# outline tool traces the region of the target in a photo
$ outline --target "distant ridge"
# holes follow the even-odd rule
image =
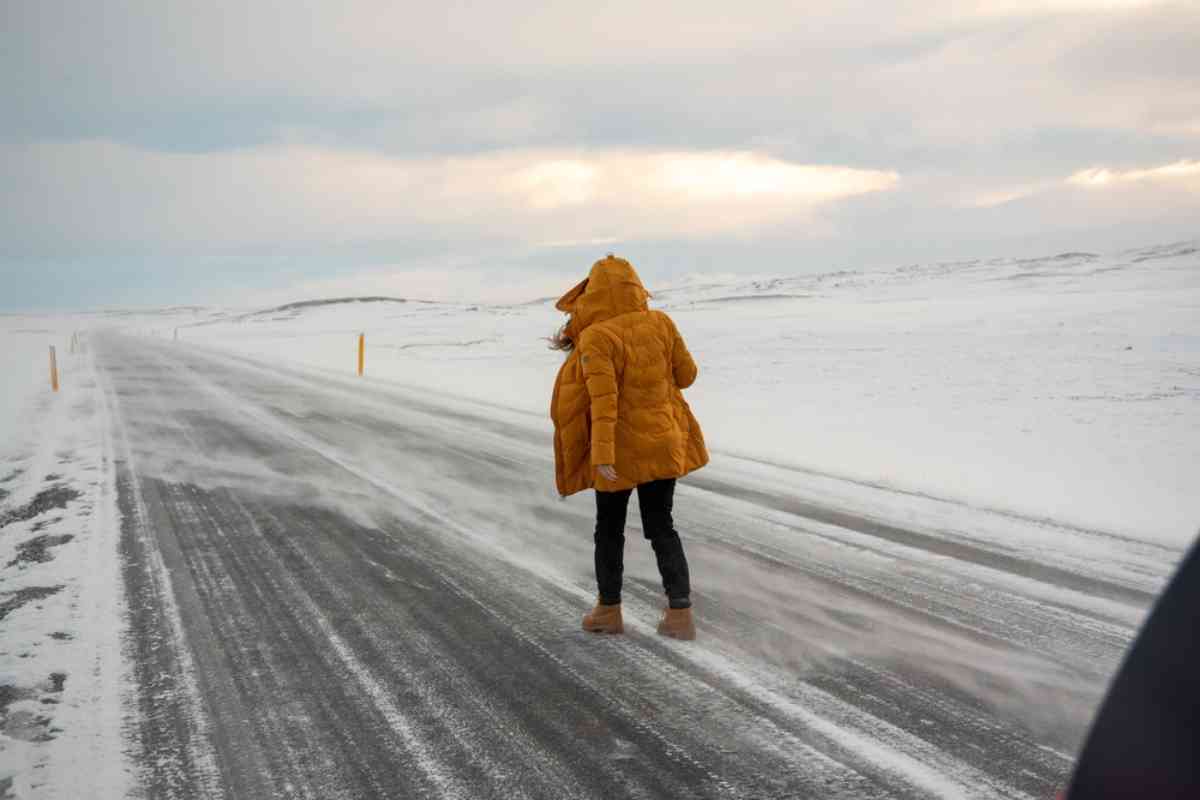
[[[282,305],[259,313],[266,313],[295,310],[306,308],[340,304],[357,303],[376,303],[381,302],[402,303],[421,303],[430,304],[435,301],[419,300],[382,296],[354,296],[348,297],[298,301]]]
[[[348,296],[350,297],[331,298],[297,301],[277,306],[239,313],[224,315],[214,319],[182,325],[181,328],[199,327],[226,322],[251,320],[268,317],[274,314],[291,314],[292,319],[300,312],[306,309],[345,304],[370,303],[421,304],[437,305],[437,301],[381,296]]]

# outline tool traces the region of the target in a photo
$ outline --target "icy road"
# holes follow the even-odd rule
[[[592,601],[590,492],[561,502],[554,493],[548,425],[539,418],[381,383],[263,365],[190,345],[96,334],[91,353],[112,432],[135,686],[130,737],[139,794],[149,798],[888,798],[1054,797],[1107,681],[1178,552],[1165,547],[723,457],[680,485],[676,521],[692,562],[699,636],[695,643],[663,641],[652,631],[661,602],[650,552],[631,508],[627,545],[626,636],[599,637],[579,631],[579,618]]]

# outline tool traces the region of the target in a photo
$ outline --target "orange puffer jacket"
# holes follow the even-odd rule
[[[576,345],[559,371],[550,407],[555,429],[556,482],[559,493],[564,496],[589,488],[612,492],[659,479],[678,478],[707,464],[709,458],[700,428],[680,390],[693,384],[698,370],[670,316],[647,308],[648,294],[630,263],[610,255],[594,264],[588,277],[557,301],[557,309],[572,314],[566,333]],[[620,479],[613,483],[598,475],[596,465],[612,464]]]

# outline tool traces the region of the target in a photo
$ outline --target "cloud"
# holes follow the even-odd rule
[[[745,233],[780,222],[808,220],[820,205],[859,195],[893,190],[901,180],[895,171],[795,164],[748,151],[685,152],[617,152],[598,153],[569,158],[542,154],[517,155],[515,163],[502,165],[493,185],[511,189],[518,208],[524,205],[529,220],[550,218],[570,238],[639,237],[680,235],[705,236],[737,230]]]
[[[1200,160],[1183,159],[1172,163],[1150,167],[1134,168],[1094,167],[1078,170],[1065,177],[1023,183],[980,186],[954,185],[946,189],[953,202],[959,207],[985,209],[998,207],[1041,195],[1061,194],[1075,190],[1126,189],[1140,188],[1142,202],[1151,206],[1166,200],[1173,200],[1178,192],[1200,192]]]
[[[1155,167],[1123,170],[1104,167],[1091,168],[1078,171],[1067,178],[1066,183],[1096,189],[1137,182],[1170,182],[1183,187],[1189,187],[1200,192],[1200,160],[1182,160],[1176,162]]]
[[[1198,123],[1193,81],[1200,62],[1200,8],[1194,4],[1085,0],[972,2],[902,0],[886,4],[832,3],[804,8],[802,18],[792,2],[762,2],[731,15],[723,4],[615,2],[581,8],[540,3],[411,5],[377,2],[287,4],[199,2],[82,4],[44,0],[18,5],[7,16],[0,62],[0,96],[9,137],[113,140],[161,150],[228,149],[293,142],[333,148],[367,149],[407,156],[532,148],[762,149],[760,141],[785,143],[771,154],[797,163],[886,164],[909,175],[918,165],[963,166],[990,150],[1018,168],[1027,168],[1027,142],[1010,140],[1046,128],[1156,129],[1164,136],[1188,136]],[[1146,140],[1135,146],[1162,149],[1167,142]]]
[[[419,228],[473,236],[486,235],[527,243],[639,237],[707,236],[735,229],[750,230],[785,221],[804,220],[824,204],[866,193],[891,190],[900,178],[892,171],[795,164],[747,151],[511,151],[465,157],[407,158],[298,145],[261,147],[241,151],[191,154],[147,152],[107,142],[41,144],[8,151],[0,167],[18,192],[12,195],[10,238],[59,235],[97,245],[135,243],[214,248],[276,241],[351,240],[391,236]],[[47,207],[59,210],[51,219],[42,214]]]
[[[1145,8],[1155,5],[1155,0],[987,0],[973,5],[979,14],[999,16],[1060,13],[1065,12],[1090,13],[1120,10]]]
[[[1013,187],[968,193],[960,199],[960,205],[970,208],[991,208],[1003,205],[1029,197],[1045,188],[1045,184]]]

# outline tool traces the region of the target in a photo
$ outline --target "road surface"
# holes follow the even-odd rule
[[[799,798],[1054,797],[1106,682],[1153,595],[1151,586],[1113,580],[1108,573],[1059,566],[873,515],[796,498],[719,464],[680,483],[676,520],[692,563],[700,639],[690,644],[653,635],[661,598],[650,553],[631,508],[627,547],[626,636],[604,638],[579,631],[579,618],[591,603],[590,494],[561,501],[554,495],[550,443],[544,422],[397,387],[261,365],[194,347],[109,334],[93,336],[93,354],[112,427],[137,691],[130,736],[141,794],[148,798]],[[1106,542],[1109,551],[1145,552],[1139,543]]]

